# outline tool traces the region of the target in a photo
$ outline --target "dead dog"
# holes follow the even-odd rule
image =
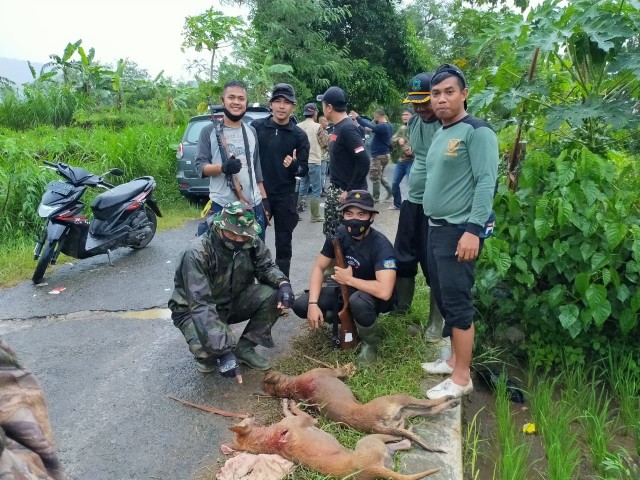
[[[337,368],[316,368],[297,376],[291,376],[275,371],[266,371],[263,383],[264,394],[282,398],[287,398],[310,404],[319,410],[322,415],[333,421],[342,423],[361,432],[385,434],[407,438],[426,450],[440,452],[444,450],[428,446],[421,437],[404,427],[407,419],[419,416],[432,416],[459,405],[460,401],[451,397],[434,400],[420,399],[406,395],[390,395],[377,398],[365,404],[359,402],[348,387],[342,380],[355,373],[355,368],[351,363]]]
[[[377,434],[365,436],[357,444],[353,451],[343,447],[332,435],[314,426],[316,420],[308,414],[298,408],[295,402],[284,399],[283,406],[285,418],[277,423],[266,427],[255,424],[253,417],[247,418],[238,425],[229,428],[236,433],[233,444],[228,446],[234,449],[254,453],[278,454],[287,459],[304,465],[326,475],[338,478],[352,478],[356,480],[390,479],[395,480],[418,480],[440,470],[433,469],[414,474],[402,474],[395,472],[389,468],[392,462],[392,452],[399,450],[408,450],[411,443],[396,436]]]

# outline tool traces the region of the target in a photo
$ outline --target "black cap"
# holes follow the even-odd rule
[[[461,79],[463,83],[463,88],[466,88],[467,86],[466,78],[460,68],[453,64],[443,64],[436,70],[430,82],[435,85],[439,83],[445,79],[451,76],[455,76]]]
[[[337,210],[342,211],[349,207],[354,206],[373,213],[379,213],[375,208],[375,203],[373,198],[371,194],[366,190],[352,190],[348,192],[344,203],[338,206]]]
[[[318,112],[318,109],[315,103],[309,103],[304,106],[303,110],[303,114],[305,117],[308,116],[313,116],[313,114]]]
[[[290,84],[283,83],[279,83],[274,86],[272,94],[270,100],[270,102],[274,100],[279,97],[282,97],[291,102],[296,104],[295,92],[293,88]]]
[[[409,83],[407,97],[402,103],[424,103],[430,101],[431,82],[433,74],[426,72],[422,72],[414,77]]]
[[[333,106],[334,108],[339,109],[346,109],[347,103],[347,98],[345,92],[340,88],[335,86],[331,86],[323,95],[317,95],[317,100]]]

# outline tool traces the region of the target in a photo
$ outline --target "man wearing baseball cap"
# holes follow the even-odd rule
[[[296,100],[294,89],[290,84],[280,83],[273,87],[270,104],[272,115],[266,118],[255,120],[252,124],[257,133],[264,184],[267,198],[265,203],[269,218],[273,218],[275,234],[275,262],[283,273],[289,275],[292,252],[292,234],[298,223],[298,216],[296,210],[297,199],[296,188],[296,176],[303,177],[308,174],[309,142],[306,133],[290,119],[295,108]]]
[[[359,189],[367,190],[367,177],[370,166],[370,157],[364,146],[364,141],[356,125],[349,118],[346,112],[347,108],[347,98],[345,93],[340,87],[332,86],[324,94],[317,97],[317,101],[322,101],[323,112],[328,121],[335,125],[329,139],[329,150],[331,170],[330,186],[327,190],[327,194],[325,202],[325,221],[323,227],[323,233],[330,234],[340,225],[341,217],[337,207],[345,200],[348,191]]]
[[[351,190],[345,196],[345,201],[337,208],[342,216],[342,224],[337,229],[335,234],[338,238],[347,264],[346,268],[335,267],[335,272],[323,287],[325,270],[331,265],[335,255],[331,236],[327,237],[312,269],[309,291],[298,298],[293,307],[294,312],[301,318],[306,318],[312,328],[317,329],[325,320],[332,321],[337,326],[338,312],[341,308],[342,299],[338,285],[346,285],[350,291],[349,304],[360,341],[360,350],[356,359],[358,364],[365,365],[375,362],[380,338],[377,320],[378,314],[392,311],[394,303],[394,288],[396,276],[396,264],[392,243],[380,232],[371,227],[377,213],[373,198],[367,190]],[[334,343],[338,330],[334,328]]]
[[[428,284],[431,284],[427,270],[426,249],[428,227],[422,204],[425,193],[426,171],[426,157],[434,135],[441,126],[431,105],[431,83],[432,73],[422,72],[413,77],[408,86],[408,94],[403,103],[412,103],[415,114],[408,123],[409,141],[407,152],[412,154],[414,158],[408,178],[408,188],[407,199],[401,203],[398,226],[394,245],[397,262],[397,277],[396,286],[398,298],[397,307],[399,311],[406,312],[410,309],[415,291],[415,280],[419,265]],[[442,339],[443,319],[433,294],[430,297],[429,315],[424,335],[425,340],[430,343],[436,343]]]
[[[288,277],[273,262],[269,250],[258,236],[261,229],[250,206],[242,201],[235,201],[224,206],[221,212],[213,216],[206,233],[194,239],[186,248],[179,259],[174,278],[175,287],[168,305],[172,312],[173,323],[182,332],[195,359],[197,370],[205,374],[216,369],[221,375],[242,381],[237,363],[243,363],[252,368],[265,371],[270,367],[269,361],[254,350],[257,344],[271,349],[274,345],[270,331],[284,308],[290,308],[295,300]],[[229,325],[241,322],[249,320],[237,342]]]
[[[431,100],[436,114],[443,126],[434,136],[426,158],[427,171],[423,207],[428,220],[427,261],[432,291],[445,319],[443,336],[451,336],[451,354],[449,359],[423,363],[423,369],[429,373],[450,376],[445,380],[426,392],[427,397],[434,399],[450,396],[460,397],[473,391],[470,370],[474,339],[474,311],[472,291],[475,279],[475,264],[488,232],[485,226],[491,216],[496,183],[499,157],[497,136],[488,123],[466,114],[467,82],[462,72],[456,65],[444,64],[437,69],[431,81]]]

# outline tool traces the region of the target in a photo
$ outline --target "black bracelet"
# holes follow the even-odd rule
[[[317,300],[316,302],[308,302],[309,305],[315,304],[316,306],[318,304]]]

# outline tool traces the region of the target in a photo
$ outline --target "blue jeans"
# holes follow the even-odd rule
[[[322,187],[322,191],[323,189],[324,191],[327,178],[329,164],[329,160],[327,159],[321,161],[321,173],[322,177],[321,181]]]
[[[197,236],[204,234],[207,230],[208,226],[207,221],[210,217],[221,212],[224,207],[212,201],[211,207],[206,216],[204,220],[198,224]],[[254,207],[256,218],[262,230],[259,236],[265,242],[266,227],[265,223],[264,210],[262,206],[262,201]]]
[[[400,184],[405,176],[408,176],[412,165],[414,161],[406,161],[404,162],[398,162],[395,166],[392,184],[392,188],[393,202],[397,208],[401,208],[402,200],[400,188]]]
[[[309,170],[308,174],[300,179],[299,190],[299,199],[306,199],[309,190],[309,186],[311,186],[311,194],[312,198],[320,198],[322,187],[321,164],[308,164]]]

